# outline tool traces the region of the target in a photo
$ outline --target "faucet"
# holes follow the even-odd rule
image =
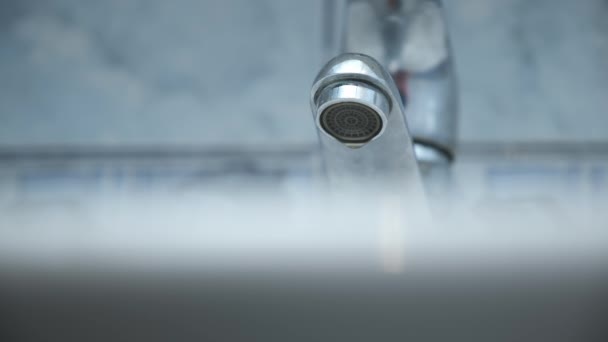
[[[420,170],[441,166],[448,166],[453,159],[456,131],[457,109],[457,97],[451,50],[443,14],[443,8],[440,0],[326,0],[323,9],[324,53],[329,60],[316,77],[311,90],[311,108],[318,131],[325,171],[332,182],[367,179],[397,180],[411,183],[420,182]]]

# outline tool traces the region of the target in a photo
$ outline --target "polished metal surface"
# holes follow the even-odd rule
[[[412,210],[406,215],[398,214],[400,221],[415,224],[423,224],[430,219],[430,213],[426,201],[421,178],[399,93],[388,71],[371,57],[361,54],[348,53],[337,56],[327,63],[319,73],[311,89],[311,109],[319,131],[323,169],[331,188],[340,194],[346,194],[355,198],[363,198],[373,203],[392,203],[398,213],[403,207]],[[325,123],[324,117],[333,115],[331,110],[347,108],[358,108],[356,113],[346,112],[344,121],[341,126],[329,127]],[[343,135],[348,132],[355,132],[354,127],[363,122],[368,131],[362,136],[355,139]],[[375,127],[367,127],[371,121],[376,121]]]
[[[387,68],[397,85],[401,98],[405,105],[405,112],[412,137],[416,145],[422,145],[424,150],[433,149],[437,152],[433,154],[425,153],[416,156],[419,160],[428,163],[443,164],[444,159],[452,160],[456,139],[458,103],[455,77],[451,50],[441,1],[427,0],[380,1],[342,0],[340,1],[326,1],[324,11],[325,54],[328,59],[338,54],[348,52],[365,54],[374,58]],[[440,154],[443,156],[435,159],[434,154]]]
[[[409,133],[398,91],[388,72],[374,59],[366,55],[346,53],[333,59],[321,70],[312,87],[311,94],[311,109],[320,132],[321,153],[326,173],[331,183],[372,182],[398,183],[411,189],[407,193],[419,194],[420,180],[411,137]],[[322,125],[322,117],[327,114],[327,109],[337,105],[344,106],[354,103],[363,106],[382,120],[382,127],[372,138],[354,143],[333,135]]]

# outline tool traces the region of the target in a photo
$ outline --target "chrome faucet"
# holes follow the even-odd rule
[[[333,57],[322,69],[315,80],[311,92],[311,107],[318,130],[325,167],[330,179],[358,178],[405,179],[419,179],[418,167],[447,165],[453,160],[457,117],[457,98],[451,51],[440,0],[326,0],[324,8],[324,49],[327,59]]]

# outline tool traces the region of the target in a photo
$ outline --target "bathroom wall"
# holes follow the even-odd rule
[[[67,0],[2,0],[0,6],[0,147],[64,145],[145,146],[188,145],[205,146],[228,145],[315,144],[316,135],[309,112],[308,95],[309,87],[321,63],[320,1],[234,0],[220,2],[140,0],[89,1]],[[494,0],[447,0],[449,22],[452,32],[462,96],[461,106],[460,139],[465,142],[608,141],[608,31],[608,2],[597,0]]]

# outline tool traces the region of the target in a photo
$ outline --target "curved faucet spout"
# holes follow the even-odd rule
[[[412,142],[399,92],[389,73],[381,64],[371,57],[363,54],[346,53],[338,56],[328,62],[318,75],[311,90],[311,109],[318,129],[322,156],[330,187],[339,194],[363,201],[375,203],[387,209],[386,226],[401,229],[403,224],[410,225],[425,224],[429,222],[430,214],[425,195]]]
[[[391,75],[387,83],[394,82],[402,103],[418,160],[421,164],[432,165],[440,164],[445,165],[453,159],[457,124],[457,95],[452,56],[442,4],[441,0],[326,0],[324,10],[324,23],[323,36],[325,54],[327,59],[343,53],[360,53],[373,57]]]
[[[399,93],[387,70],[373,58],[362,54],[345,53],[336,57],[328,62],[318,75],[311,90],[311,108],[318,130],[326,172],[332,182],[369,182],[380,181],[385,182],[396,181],[402,183],[420,183],[417,164],[410,134],[406,123],[404,110]]]

